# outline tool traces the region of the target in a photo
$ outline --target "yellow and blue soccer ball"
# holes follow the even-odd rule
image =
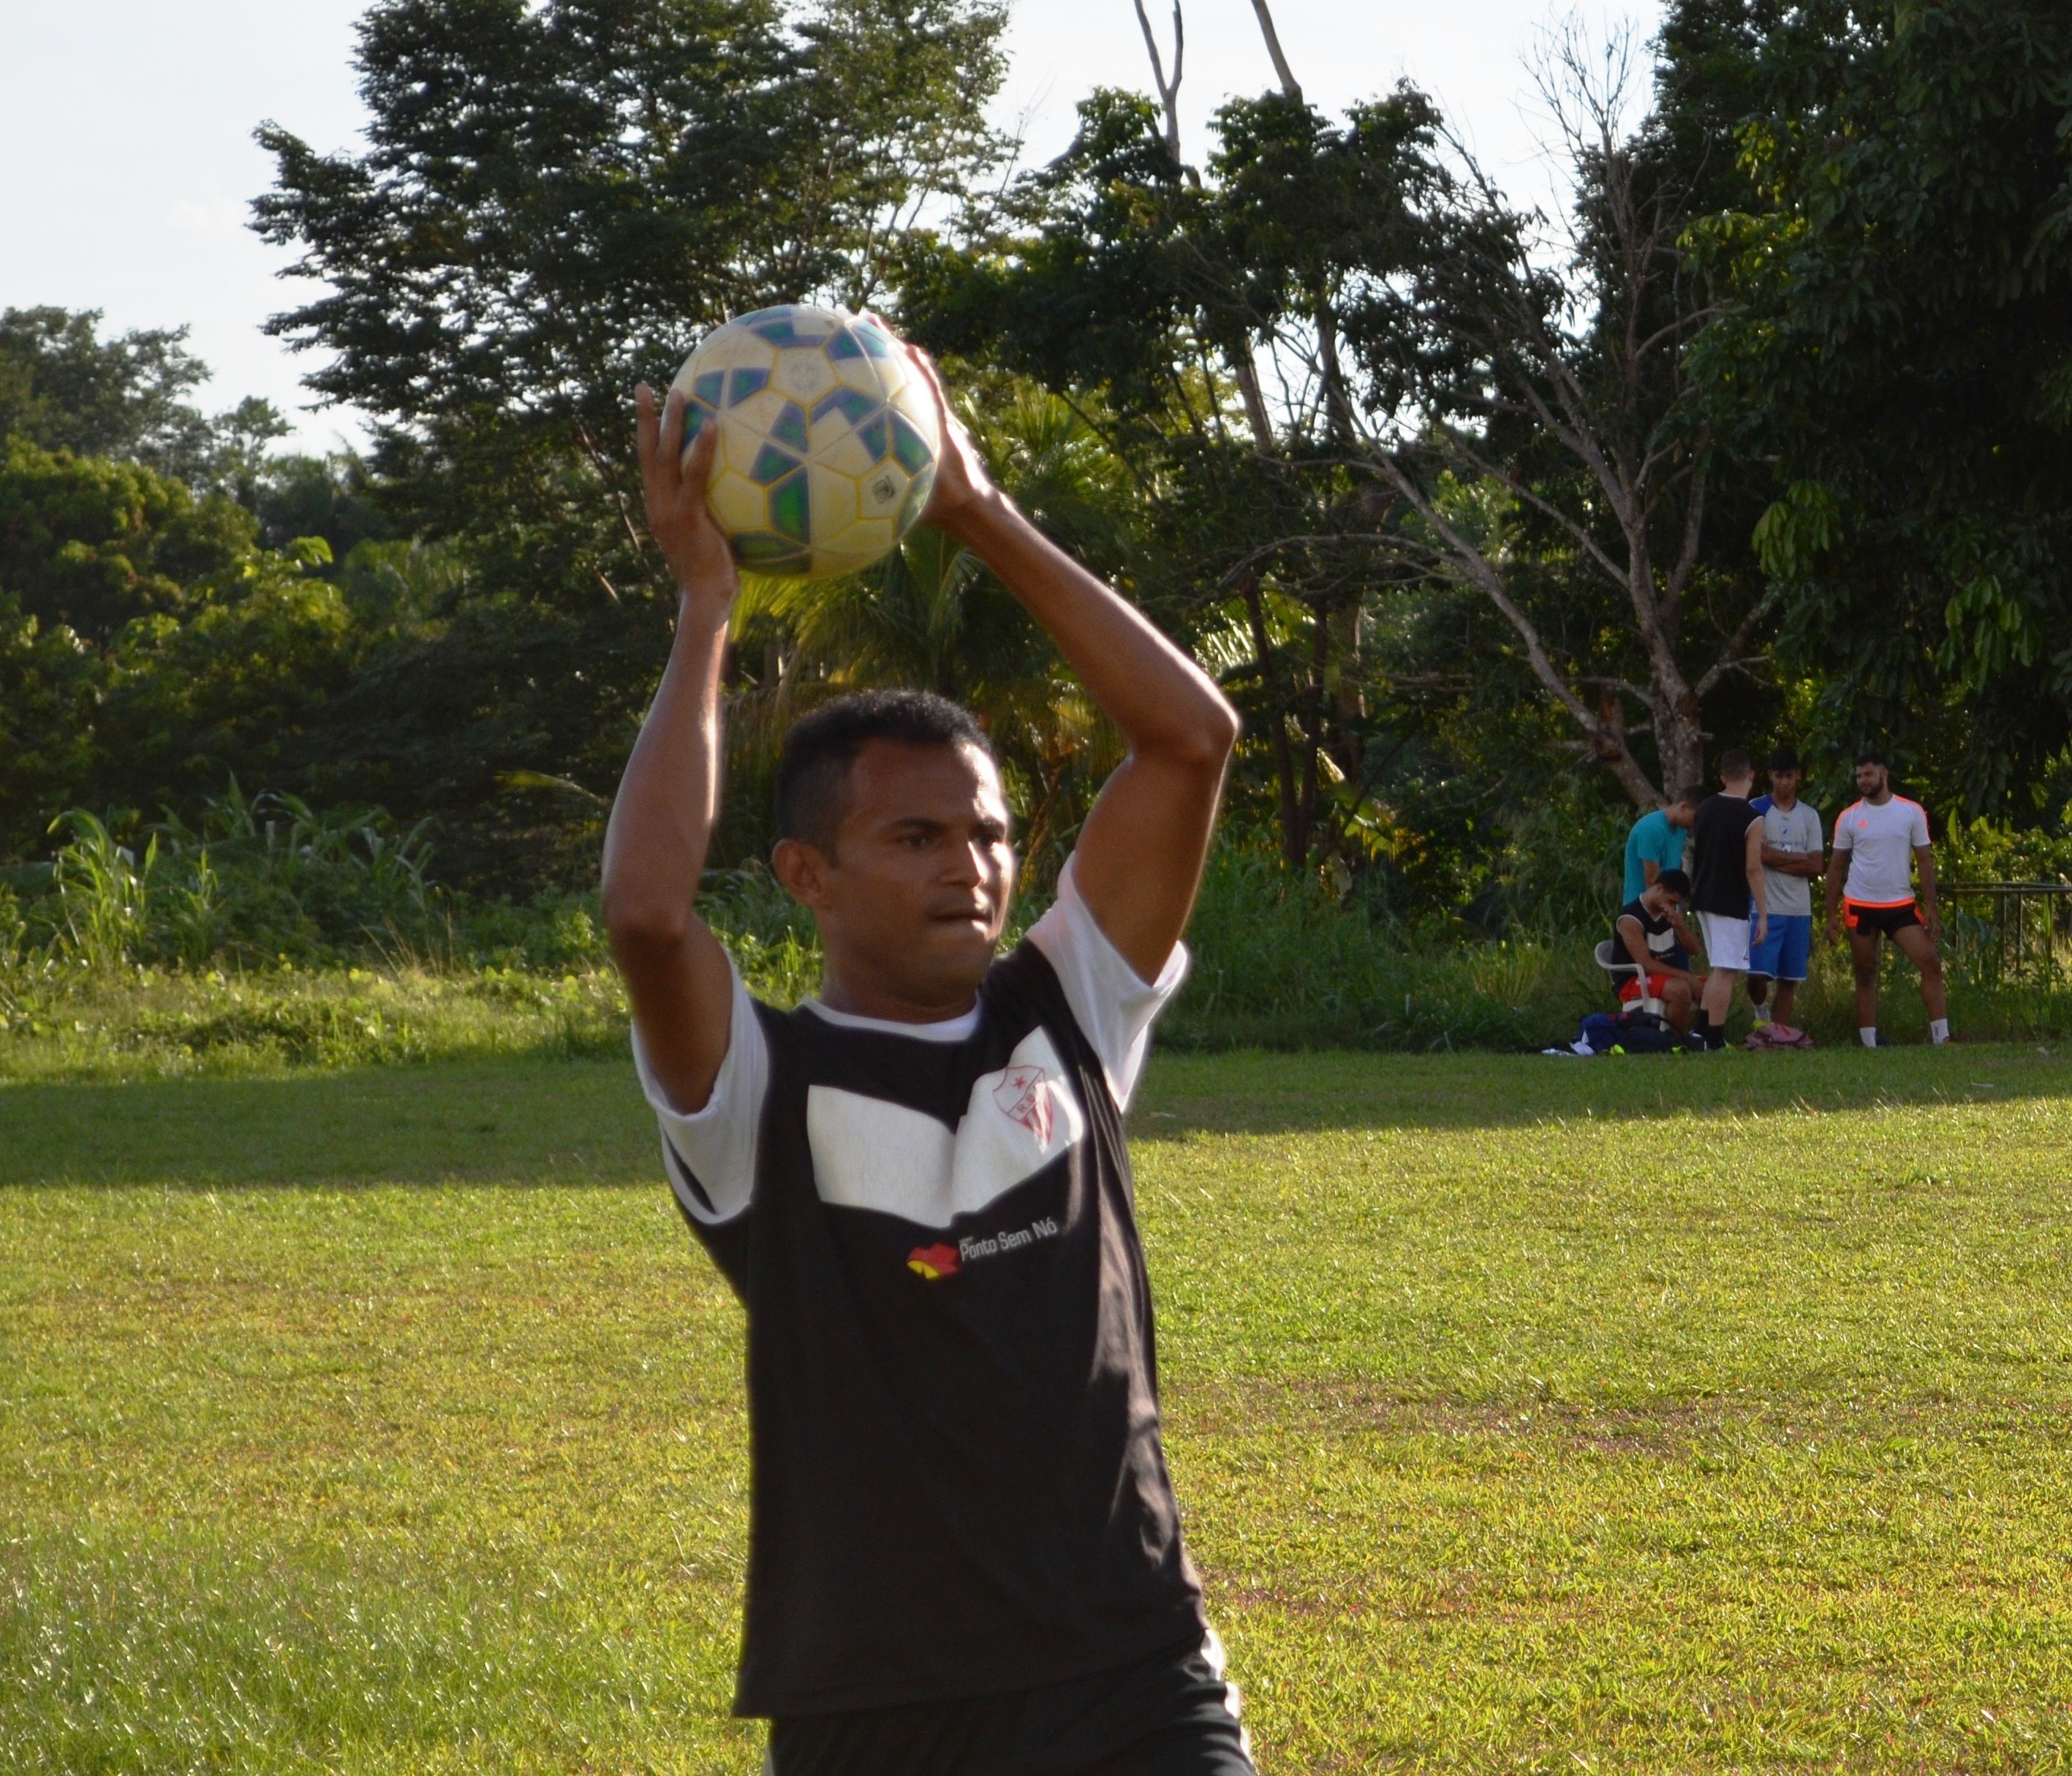
[[[857,571],[886,557],[916,521],[931,495],[942,442],[939,413],[929,388],[882,325],[841,311],[806,305],[786,305],[754,311],[726,323],[708,336],[685,362],[672,385],[685,397],[684,451],[709,424],[721,428],[708,491],[711,507],[742,567],[763,574],[817,578]]]

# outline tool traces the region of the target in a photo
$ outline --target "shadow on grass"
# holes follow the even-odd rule
[[[1149,1074],[1130,1120],[1138,1139],[1187,1132],[1271,1133],[1345,1128],[1513,1127],[1576,1119],[1644,1121],[1782,1113],[1815,1114],[1874,1107],[2012,1103],[2072,1098],[2072,1053],[2014,1043],[1865,1050],[1843,1049],[1756,1055],[1732,1050],[1722,1054],[1610,1057],[1593,1059],[1478,1054],[1424,1056],[1338,1052],[1161,1055]]]
[[[520,1059],[248,1079],[0,1086],[0,1187],[49,1184],[153,1185],[191,1189],[281,1185],[472,1182],[657,1186],[661,1179],[656,1135],[626,1061]],[[1138,1140],[1189,1132],[1266,1133],[1337,1128],[1513,1127],[1578,1119],[1644,1121],[1938,1104],[2029,1103],[2072,1097],[2072,1058],[2012,1044],[1954,1048],[1571,1060],[1472,1054],[1436,1057],[1346,1053],[1161,1055],[1131,1116]]]
[[[0,1086],[0,1186],[77,1183],[208,1188],[274,1184],[492,1182],[660,1185],[656,1131],[624,1058],[604,1060],[533,1059],[293,1074],[273,1078]]]

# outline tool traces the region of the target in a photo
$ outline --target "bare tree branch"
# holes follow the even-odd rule
[[[1739,657],[1749,645],[1758,627],[1782,598],[1782,589],[1774,584],[1749,613],[1722,649],[1720,656],[1700,677],[1692,689],[1700,697],[1708,693],[1729,670],[1743,670],[1762,661],[1763,656]]]
[[[1417,481],[1391,458],[1383,458],[1378,466],[1399,493],[1446,544],[1457,572],[1482,591],[1519,635],[1534,676],[1570,716],[1588,739],[1593,754],[1610,767],[1638,805],[1653,806],[1661,798],[1630,750],[1623,724],[1612,722],[1590,711],[1553,662],[1534,623],[1511,595],[1503,578],[1478,548],[1437,512]]]
[[[1161,55],[1143,0],[1134,0],[1135,8],[1151,63],[1154,83],[1165,113],[1166,146],[1176,168],[1182,164],[1178,96],[1182,80],[1184,57],[1184,25],[1180,0],[1173,0],[1174,60],[1170,81],[1166,78]]]
[[[1301,89],[1294,76],[1281,45],[1267,0],[1252,0],[1253,9],[1259,22],[1268,53],[1284,94],[1299,105],[1304,101]]]

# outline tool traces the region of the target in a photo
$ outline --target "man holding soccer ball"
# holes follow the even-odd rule
[[[1181,936],[1192,906],[1239,722],[1211,680],[1118,596],[1053,545],[990,483],[925,358],[912,354],[944,421],[939,471],[925,517],[982,558],[1047,631],[1129,746],[1087,817],[1052,907],[1011,953],[997,956],[1016,872],[1000,775],[976,723],[956,705],[915,692],[871,693],[825,704],[793,728],[780,763],[775,872],[816,919],[825,955],[821,997],[787,1013],[755,1002],[693,905],[720,800],[722,664],[736,571],[705,498],[716,426],[681,454],[682,397],[639,390],[639,449],[650,524],[680,588],[671,658],[623,779],[605,846],[604,916],[634,1008],[635,1054],[678,1206],[745,1304],[754,1478],[738,1712],[771,1718],[770,1770],[791,1776],[1248,1776],[1249,1752],[1186,1553],[1161,1444],[1151,1308],[1121,1125],[1156,1018],[1185,975]]]

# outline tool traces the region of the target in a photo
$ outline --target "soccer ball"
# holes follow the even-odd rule
[[[761,574],[818,578],[859,570],[884,557],[915,524],[930,497],[941,444],[939,417],[931,392],[882,326],[834,309],[787,304],[742,315],[716,329],[692,352],[672,384],[685,397],[684,451],[709,424],[721,427],[708,489],[711,508],[741,566]]]

